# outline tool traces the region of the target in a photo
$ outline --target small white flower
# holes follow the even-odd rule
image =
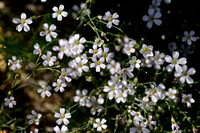
[[[57,57],[56,59],[56,56],[52,56],[52,55],[51,51],[47,51],[47,55],[45,55],[43,54],[41,58],[44,60],[43,63],[44,66],[53,66],[55,61],[56,61]]]
[[[160,53],[160,51],[156,51],[154,52],[155,54],[152,58],[152,59],[154,62],[154,68],[156,69],[160,69],[161,67],[161,65],[163,65],[165,61],[164,59],[165,55],[164,53]]]
[[[58,126],[54,127],[54,131],[57,133],[65,133],[69,130],[68,129],[65,125],[62,125],[61,130]]]
[[[15,18],[13,18],[12,22],[16,24],[20,24],[16,27],[16,29],[19,33],[22,29],[26,32],[30,30],[30,27],[27,25],[32,23],[32,20],[30,19],[26,19],[26,14],[24,13],[21,14],[21,19]]]
[[[57,83],[55,82],[53,82],[52,86],[57,88],[54,89],[56,93],[58,91],[60,90],[60,92],[62,92],[66,89],[63,88],[67,86],[65,82],[64,83],[61,79],[57,79]]]
[[[183,42],[187,42],[188,45],[191,45],[193,40],[194,43],[196,41],[196,37],[194,37],[195,32],[193,30],[188,33],[188,31],[185,31],[184,33],[184,37],[182,39]]]
[[[84,20],[83,19],[86,13],[89,14],[91,13],[90,9],[87,9],[84,2],[83,1],[80,5],[80,7],[77,5],[73,5],[72,9],[76,12],[73,12],[72,14],[73,18],[76,18],[79,14],[80,16],[80,20]]]
[[[51,95],[51,91],[50,93],[51,87],[52,86],[49,86],[41,85],[42,88],[40,88],[36,91],[39,93],[41,93],[41,97],[44,98],[46,97],[44,96],[50,97]]]
[[[144,20],[142,21],[148,21],[146,27],[147,25],[147,28],[151,29],[153,25],[153,23],[154,23],[159,26],[162,24],[162,20],[161,22],[160,18],[162,15],[160,11],[155,12],[155,10],[151,8],[149,8],[148,10],[148,14],[150,15],[144,15],[142,19]]]
[[[149,6],[149,10],[150,8],[155,10],[156,11],[160,11],[161,9],[159,7],[161,3],[161,1],[156,0],[152,0],[152,4]]]
[[[119,62],[115,62],[115,60],[111,60],[109,63],[108,65],[107,63],[107,68],[110,72],[113,76],[114,74],[119,72],[121,69],[121,64]]]
[[[34,49],[33,54],[37,55],[41,53],[41,49],[38,43],[37,42],[34,46]]]
[[[91,107],[90,112],[92,115],[95,115],[98,109],[99,111],[99,109],[103,110],[103,106],[100,105],[104,103],[104,99],[101,97],[98,98],[98,100],[95,96],[91,96],[91,98],[90,99],[86,99],[86,107],[90,107],[89,108]]]
[[[105,57],[103,58],[107,61],[105,62],[110,62],[113,57],[114,57],[114,53],[112,52],[109,53],[109,48],[105,47],[104,46],[102,57]]]
[[[181,66],[178,64],[185,65],[187,63],[186,58],[183,57],[179,59],[178,60],[179,56],[179,52],[177,51],[173,51],[172,56],[172,57],[168,55],[165,56],[165,61],[168,63],[170,63],[166,68],[167,71],[172,71],[175,66],[175,70],[178,72],[182,72],[183,70]]]
[[[194,103],[196,101],[192,98],[192,94],[187,94],[189,95],[183,94],[182,97],[182,103],[186,103],[187,105],[187,107],[191,107],[191,103]]]
[[[168,100],[172,100],[170,99],[174,100],[176,98],[176,94],[179,92],[175,89],[169,88],[167,92],[165,92],[165,95],[168,96]]]
[[[81,54],[83,51],[85,47],[83,44],[86,42],[86,39],[83,37],[80,38],[80,34],[75,34],[75,35],[70,37],[69,42],[72,46],[72,51],[74,56],[75,54],[75,56]]]
[[[34,124],[39,125],[39,119],[43,116],[40,114],[35,112],[35,110],[33,110],[31,111],[32,115],[27,115],[27,119],[29,119],[28,123],[31,124],[36,123]]]
[[[97,118],[96,120],[95,118],[95,123],[93,125],[94,128],[97,128],[97,131],[100,131],[101,133],[102,129],[106,129],[107,127],[106,123],[105,125],[106,121],[104,118],[101,120],[99,119],[101,118]]]
[[[80,107],[81,106],[85,106],[86,102],[87,96],[88,91],[85,89],[81,90],[83,91],[77,90],[76,91],[76,96],[73,97],[74,101],[75,102],[79,102]]]
[[[135,123],[133,124],[137,127],[134,127],[130,128],[130,133],[150,133],[150,130],[146,128],[146,126],[144,124],[140,123]]]
[[[115,95],[116,101],[117,103],[121,103],[119,102],[125,103],[127,99],[127,91],[116,90],[115,94],[117,95]]]
[[[139,58],[138,60],[136,56],[132,56],[132,58],[129,62],[130,66],[134,68],[137,67],[135,68],[140,68],[140,66],[141,60]]]
[[[10,58],[8,61],[8,66],[12,66],[10,67],[12,71],[13,70],[20,69],[21,68],[21,64],[19,64],[23,61],[21,60],[17,60],[16,56],[12,56],[12,61]]]
[[[57,28],[56,27],[54,24],[50,25],[50,28],[46,22],[44,25],[43,23],[43,29],[45,30],[40,32],[40,36],[46,36],[45,39],[47,42],[51,42],[51,37],[56,38],[57,37],[57,33],[53,31]]]
[[[125,81],[126,78],[127,80],[127,75],[129,78],[133,78],[134,76],[133,72],[132,74],[133,70],[133,67],[127,67],[129,68],[125,68],[121,69],[120,73]]]
[[[197,71],[193,68],[188,69],[187,65],[183,65],[182,68],[183,71],[181,72],[175,72],[175,75],[174,73],[175,77],[179,77],[179,81],[183,84],[185,83],[185,81],[189,84],[193,83],[194,81],[193,80],[190,76],[190,75],[194,75],[196,72]]]
[[[131,41],[129,42],[124,44],[124,47],[122,51],[123,53],[128,55],[129,56],[136,51],[135,50],[134,48],[133,48],[136,43],[136,41]]]
[[[70,124],[69,123],[68,117],[69,118],[71,118],[71,114],[69,113],[65,113],[65,108],[60,108],[60,113],[57,113],[57,111],[54,115],[55,118],[57,118],[59,119],[55,122],[59,125],[61,125],[62,122],[66,125]]]
[[[120,88],[117,84],[116,85],[114,81],[110,80],[108,80],[108,86],[104,86],[103,92],[104,90],[104,92],[108,92],[108,99],[111,100],[117,95],[115,93],[116,91],[117,90]]]
[[[32,131],[29,132],[31,133],[38,133],[39,131],[40,130],[36,128]]]
[[[52,50],[53,48],[53,51],[59,51],[58,56],[59,59],[63,59],[63,57],[64,55],[69,56],[71,55],[70,46],[69,42],[65,39],[59,39],[59,46],[53,46]]]
[[[140,53],[143,54],[144,58],[146,58],[150,56],[153,56],[153,51],[152,53],[153,49],[153,46],[151,45],[147,46],[146,44],[143,44],[141,50],[140,48]]]
[[[100,72],[101,68],[104,69],[106,68],[106,65],[102,63],[104,63],[104,58],[102,57],[98,60],[94,57],[93,56],[92,61],[95,62],[90,64],[90,68],[92,68],[96,67],[96,72]]]
[[[103,20],[108,21],[107,26],[109,28],[113,27],[112,26],[112,23],[116,25],[120,24],[119,23],[119,20],[117,18],[120,16],[116,13],[115,13],[112,15],[108,10],[103,17]]]
[[[94,45],[98,45],[96,46],[101,47],[104,42],[105,41],[99,38],[96,38],[94,44]]]
[[[98,48],[98,46],[97,45],[93,45],[93,49],[89,49],[89,53],[93,54],[93,57],[99,57],[100,58],[102,56],[103,52],[102,48]]]
[[[66,79],[67,82],[71,82],[72,79],[68,76],[71,76],[69,69],[65,68],[62,68],[61,71],[61,76],[60,74],[59,78],[65,81]]]
[[[62,21],[62,17],[67,17],[68,13],[66,11],[62,11],[64,10],[64,5],[61,4],[59,7],[59,8],[55,6],[52,8],[55,13],[52,14],[52,17],[54,18],[58,17],[57,18],[58,21]]]
[[[13,105],[16,105],[16,100],[15,102],[14,97],[11,96],[10,98],[5,98],[4,101],[5,101],[4,105],[10,107],[8,108],[13,108]]]
[[[148,126],[152,131],[153,127],[152,125],[156,125],[156,121],[152,121],[152,115],[149,115],[149,119],[146,120],[145,125]]]

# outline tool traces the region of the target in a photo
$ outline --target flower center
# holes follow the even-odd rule
[[[102,43],[101,42],[101,40],[99,39],[95,42],[98,44]]]
[[[98,50],[94,50],[94,54],[97,54],[98,52]]]
[[[170,93],[169,96],[172,97],[175,95],[172,93]]]
[[[50,61],[51,59],[51,57],[47,57],[47,60]]]
[[[61,117],[63,120],[65,118],[65,114],[62,114]]]
[[[61,15],[62,11],[60,10],[59,9],[57,13],[60,15]]]
[[[142,126],[139,126],[137,127],[138,131],[142,131]]]
[[[123,95],[121,94],[118,96],[121,98],[123,98]]]
[[[83,65],[80,63],[78,66],[81,68]]]
[[[81,43],[79,41],[75,41],[76,45],[79,45]]]
[[[146,47],[143,49],[146,54],[148,52],[148,48]]]
[[[137,63],[135,60],[131,63],[134,65],[138,64]]]
[[[185,97],[184,99],[185,101],[189,101],[190,100],[189,97]]]
[[[47,90],[46,86],[44,89],[43,87],[43,92],[46,92]]]
[[[100,65],[101,63],[102,62],[98,61],[97,60],[96,65]]]
[[[177,64],[177,60],[173,60],[173,62],[172,62],[175,66]]]
[[[103,53],[103,57],[107,57],[109,55],[107,53]]]
[[[147,125],[151,125],[151,121],[149,119],[147,122]]]
[[[183,76],[187,76],[187,72],[183,72]]]
[[[46,30],[46,34],[50,34],[50,30]]]
[[[10,98],[8,102],[11,103],[12,103],[12,100]]]
[[[113,21],[113,18],[111,17],[110,16],[109,21]]]
[[[25,20],[21,20],[21,23],[24,24],[25,24]]]
[[[63,77],[66,77],[66,73],[61,73],[62,78]]]
[[[188,35],[185,37],[189,40],[191,37],[192,36]]]
[[[14,64],[17,64],[19,62],[15,61],[14,60]]]
[[[63,85],[60,83],[58,83],[58,87],[61,87]]]
[[[61,51],[64,52],[65,51],[65,47],[61,47]]]
[[[149,21],[151,21],[155,20],[154,19],[153,15],[152,17],[151,15],[149,19],[151,20]]]
[[[102,127],[102,123],[98,123],[98,126],[101,127]]]

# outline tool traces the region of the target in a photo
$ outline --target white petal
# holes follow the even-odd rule
[[[12,22],[16,24],[17,24],[21,23],[20,19],[16,18],[13,18]]]
[[[16,28],[17,31],[20,32],[22,30],[23,26],[22,24],[19,24]]]
[[[21,19],[24,20],[26,19],[26,14],[24,13],[21,14]]]

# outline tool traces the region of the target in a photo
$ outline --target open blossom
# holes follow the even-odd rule
[[[132,56],[132,58],[129,62],[130,66],[134,68],[140,68],[140,66],[141,60],[139,58],[138,60],[136,56]]]
[[[175,66],[175,70],[178,72],[182,72],[183,70],[181,66],[179,65],[185,65],[187,63],[186,58],[183,57],[179,59],[178,60],[179,56],[179,52],[178,51],[174,51],[172,54],[172,57],[168,55],[164,56],[166,57],[164,58],[167,63],[170,63],[166,68],[167,71],[172,71]]]
[[[74,101],[75,102],[79,102],[80,107],[81,106],[85,106],[87,97],[89,97],[87,95],[88,91],[85,89],[81,90],[83,91],[77,90],[76,91],[76,96],[73,97]]]
[[[182,68],[183,71],[181,72],[175,72],[175,75],[174,73],[175,77],[179,77],[179,81],[183,84],[185,83],[185,81],[189,84],[193,83],[194,81],[193,80],[190,76],[190,75],[194,75],[196,72],[197,71],[193,68],[188,69],[187,65],[183,65]]]
[[[92,115],[95,115],[98,109],[99,111],[99,109],[102,110],[103,110],[103,106],[100,105],[104,103],[104,99],[101,97],[98,98],[98,100],[95,96],[91,96],[91,98],[87,99],[86,100],[86,107],[90,107],[89,108],[91,107],[90,112]]]
[[[110,72],[112,75],[119,72],[121,69],[121,64],[120,63],[115,61],[116,60],[112,60],[108,63],[110,64],[107,64],[107,68]]]
[[[162,20],[161,22],[160,18],[162,15],[160,11],[155,12],[155,10],[151,8],[149,9],[148,10],[148,15],[144,15],[142,19],[144,20],[142,21],[147,21],[147,26],[146,24],[147,28],[151,29],[153,25],[153,23],[154,23],[159,26],[162,24]]]
[[[10,67],[11,69],[12,70],[20,69],[21,68],[21,64],[19,64],[23,61],[21,60],[17,60],[16,56],[12,56],[12,61],[10,58],[8,61],[8,65],[12,67]]]
[[[106,68],[106,65],[102,63],[104,63],[104,58],[102,57],[98,60],[94,57],[93,56],[92,61],[95,62],[90,64],[90,68],[92,68],[96,67],[96,72],[100,72],[101,68],[104,69]]]
[[[8,108],[13,108],[13,105],[16,105],[16,100],[15,102],[14,97],[11,96],[10,98],[5,98],[4,101],[5,101],[4,105],[10,107]]]
[[[51,95],[51,91],[50,93],[51,87],[52,86],[46,86],[43,84],[42,83],[41,88],[40,88],[36,91],[39,93],[41,93],[41,97],[44,98],[46,97],[44,96],[50,97]]]
[[[150,56],[153,56],[153,51],[152,53],[153,49],[153,46],[151,45],[147,46],[149,45],[143,44],[141,50],[140,48],[140,52],[144,57],[145,58],[146,58]]]
[[[57,111],[54,115],[55,118],[57,118],[59,119],[55,122],[59,125],[61,125],[62,122],[66,125],[70,124],[69,123],[68,117],[69,118],[71,118],[71,114],[69,113],[65,113],[65,108],[60,108],[60,113],[57,113]]]
[[[179,92],[175,89],[169,88],[167,92],[165,92],[165,95],[168,96],[168,97],[169,102],[172,98],[173,101],[176,97],[176,94]]]
[[[187,42],[188,45],[191,45],[193,40],[195,42],[196,41],[196,37],[194,37],[195,32],[193,30],[188,33],[188,31],[185,31],[184,33],[184,37],[182,39],[183,42]]]
[[[69,69],[65,68],[62,68],[61,71],[61,76],[60,74],[59,78],[64,81],[71,82],[72,79],[68,76],[71,76]]]
[[[43,23],[43,29],[45,30],[40,32],[40,36],[46,36],[45,39],[47,42],[51,42],[52,38],[51,40],[51,37],[56,38],[57,37],[57,33],[53,31],[57,28],[56,27],[54,24],[50,25],[50,28],[49,26],[46,22],[44,25]]]
[[[183,94],[182,97],[182,101],[180,102],[188,104],[187,105],[187,107],[191,107],[191,103],[194,103],[196,101],[192,98],[192,94],[187,94],[189,95]]]
[[[57,88],[54,89],[56,93],[58,91],[60,90],[60,92],[62,92],[66,89],[63,88],[67,86],[67,85],[63,80],[59,79],[57,79],[57,82],[53,82],[52,86]]]
[[[26,32],[30,30],[30,27],[27,25],[32,23],[32,20],[30,19],[26,19],[26,14],[24,13],[21,14],[21,19],[15,18],[13,18],[12,22],[16,24],[20,24],[16,27],[16,29],[19,33],[22,29]]]
[[[116,25],[120,24],[119,23],[119,22],[118,18],[120,16],[116,13],[115,13],[112,15],[108,10],[103,17],[103,20],[108,21],[107,26],[109,28],[110,28],[112,27],[112,23]]]
[[[66,11],[62,11],[64,10],[64,5],[61,4],[59,7],[59,8],[55,6],[52,8],[54,12],[52,15],[53,18],[56,18],[56,16],[58,21],[62,21],[62,17],[67,17],[68,13]]]
[[[52,55],[51,51],[47,51],[47,55],[45,55],[43,54],[41,58],[44,60],[43,63],[44,66],[53,66],[55,61],[56,61],[57,57],[56,59],[56,56],[52,56]]]
[[[99,119],[101,118],[97,118],[96,120],[95,118],[95,123],[93,125],[94,128],[97,128],[97,131],[100,131],[101,133],[102,129],[106,129],[107,127],[106,123],[105,125],[106,121],[104,118],[101,120]]]
[[[94,44],[94,45],[98,45],[96,46],[101,47],[104,42],[105,41],[99,38],[96,38]]]
[[[32,115],[27,115],[27,119],[29,119],[28,123],[31,124],[36,123],[34,124],[39,125],[39,119],[43,116],[40,114],[35,112],[35,110],[33,110],[31,111]]]
[[[68,129],[65,125],[62,125],[61,130],[58,126],[54,127],[54,131],[57,133],[65,133],[69,130]]]
[[[34,44],[34,49],[33,54],[37,55],[41,53],[41,49],[38,43]]]

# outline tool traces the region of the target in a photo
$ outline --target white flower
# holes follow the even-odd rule
[[[54,127],[54,131],[57,133],[65,133],[69,130],[68,129],[65,125],[62,125],[61,130],[58,126]]]
[[[64,10],[64,5],[61,4],[59,7],[59,8],[55,6],[52,8],[55,13],[52,14],[52,17],[54,18],[58,17],[57,18],[58,21],[62,21],[62,17],[67,17],[68,13],[66,11],[62,11]]]
[[[75,34],[75,35],[70,37],[69,42],[72,46],[72,49],[73,55],[77,55],[81,54],[84,49],[85,48],[83,44],[87,41],[86,40],[84,37],[81,37],[81,39],[79,34]]]
[[[10,107],[8,108],[13,108],[13,105],[16,105],[16,100],[15,102],[14,97],[11,96],[10,98],[5,98],[4,101],[5,101],[4,105]]]
[[[161,1],[156,0],[152,0],[152,4],[149,6],[149,10],[150,8],[155,10],[156,11],[160,11],[162,9],[159,8]]]
[[[67,86],[65,82],[64,83],[61,79],[57,79],[57,83],[55,82],[53,82],[52,86],[57,88],[54,89],[56,93],[58,91],[60,90],[60,92],[62,92],[66,89],[63,88]]]
[[[33,54],[35,54],[36,55],[41,53],[41,49],[38,43],[37,42],[34,46],[34,49]]]
[[[144,124],[150,128],[152,131],[153,127],[152,125],[156,125],[156,121],[152,121],[152,115],[149,115],[149,120],[148,118]]]
[[[156,51],[154,52],[155,54],[152,58],[152,59],[154,62],[154,68],[156,69],[160,69],[161,67],[160,66],[164,64],[165,60],[164,61],[165,54],[164,53],[160,53],[160,51]]]
[[[167,71],[172,71],[175,66],[175,70],[178,72],[182,72],[183,70],[181,66],[178,64],[185,65],[187,63],[186,58],[183,57],[179,59],[178,60],[179,56],[179,52],[178,51],[174,51],[172,54],[172,57],[168,55],[165,56],[165,61],[168,63],[170,63],[166,68]]]
[[[36,91],[39,93],[41,93],[41,97],[44,98],[46,97],[44,96],[50,97],[51,95],[51,91],[50,93],[51,87],[52,86],[49,86],[41,85],[42,88],[40,88]]]
[[[92,68],[96,67],[96,72],[100,72],[101,68],[104,69],[105,69],[106,65],[102,63],[104,63],[104,58],[102,57],[98,60],[94,57],[93,56],[92,61],[95,62],[90,64],[90,68]]]
[[[175,72],[174,76],[175,74],[175,77],[179,77],[179,81],[183,84],[185,83],[185,81],[189,84],[190,84],[194,82],[192,78],[191,79],[190,75],[194,75],[196,72],[197,71],[193,68],[188,69],[187,65],[183,65],[182,68],[183,71],[181,72]]]
[[[76,91],[76,96],[73,97],[74,101],[75,102],[79,102],[80,107],[81,106],[85,106],[86,102],[87,96],[88,91],[85,89],[81,90],[83,91],[77,90]]]
[[[86,64],[87,64],[88,60],[87,58],[83,58],[83,60],[81,57],[77,57],[75,60],[77,64],[79,73],[81,74],[83,71],[86,72],[88,72],[89,68]]]
[[[125,78],[126,80],[128,75],[129,78],[133,78],[134,76],[132,72],[133,72],[133,67],[129,67],[127,68],[123,68],[120,72],[120,73],[125,81]]]
[[[46,22],[44,25],[43,23],[43,29],[46,31],[41,31],[40,34],[40,36],[47,36],[45,38],[47,42],[51,42],[51,37],[56,38],[57,37],[57,33],[53,31],[57,28],[56,27],[54,24],[50,25],[50,28]]]
[[[47,55],[45,55],[43,54],[41,58],[44,60],[43,63],[44,66],[53,66],[55,61],[56,61],[57,57],[56,59],[56,56],[52,56],[52,55],[51,51],[47,51]]]
[[[94,44],[94,45],[98,45],[96,46],[101,47],[104,42],[105,41],[99,38],[96,38]]]
[[[168,100],[172,100],[170,99],[174,100],[176,98],[176,94],[179,92],[175,89],[169,88],[167,92],[165,92],[165,95],[168,96]]]
[[[93,59],[95,57],[99,57],[100,58],[102,56],[103,52],[102,48],[98,48],[98,46],[97,45],[93,45],[93,49],[89,49],[89,53],[93,54]]]
[[[182,103],[186,103],[187,105],[187,107],[191,107],[191,103],[194,103],[196,101],[192,98],[192,94],[187,94],[189,95],[183,94],[182,97]]]
[[[141,50],[140,48],[140,53],[143,54],[144,58],[146,58],[150,56],[153,56],[153,51],[152,53],[153,49],[153,46],[151,45],[147,46],[146,44],[143,44]]]
[[[129,56],[136,51],[135,50],[134,48],[133,48],[136,43],[136,41],[131,41],[129,42],[124,44],[124,47],[122,51],[123,53],[128,55]]]
[[[61,125],[62,122],[66,125],[70,124],[69,123],[68,117],[69,118],[71,118],[71,114],[69,113],[65,113],[65,108],[60,108],[60,113],[57,113],[57,111],[54,115],[55,118],[57,118],[59,119],[55,122],[59,125]]]
[[[136,56],[132,56],[132,58],[129,62],[130,66],[134,68],[137,67],[135,68],[140,68],[140,66],[141,60],[139,58],[138,60]]]
[[[130,128],[130,133],[137,133],[135,132],[140,133],[149,133],[150,131],[151,130],[147,129],[145,125],[141,123],[135,123],[133,124],[137,127],[134,127]]]
[[[115,13],[112,15],[108,10],[103,17],[103,20],[108,21],[107,26],[109,28],[113,27],[112,26],[112,23],[116,25],[120,24],[119,23],[119,20],[117,18],[120,16],[116,13]]]
[[[60,74],[59,78],[65,81],[66,79],[67,82],[71,82],[72,79],[68,76],[71,76],[69,69],[65,68],[62,68],[61,71],[61,76]]]
[[[141,122],[143,122],[144,118],[141,114],[140,112],[137,112],[133,110],[129,113],[133,116],[134,116],[133,121],[133,123],[137,125]]]
[[[40,130],[36,128],[32,131],[29,132],[31,133],[38,133],[39,131]]]
[[[141,100],[137,98],[134,99],[139,102],[141,103],[139,105],[140,107],[142,109],[152,110],[153,109],[153,105],[155,105],[155,103],[151,101],[149,101],[149,98],[145,96],[146,97],[141,98],[143,99]]]
[[[195,42],[196,41],[196,37],[194,37],[195,32],[192,30],[192,32],[191,30],[189,34],[188,31],[185,31],[184,33],[184,37],[182,39],[183,42],[186,42],[187,40],[187,44],[190,45],[191,45],[193,40]]]
[[[101,133],[102,129],[106,129],[107,127],[106,123],[105,125],[106,121],[104,118],[101,120],[99,119],[101,118],[97,118],[96,120],[95,118],[95,123],[93,125],[94,128],[97,128],[97,131],[100,131]]]
[[[117,85],[114,81],[110,80],[108,80],[108,85],[110,86],[104,86],[104,87],[103,91],[106,92],[108,92],[108,99],[111,100],[117,95],[115,93],[116,91],[117,90],[121,87]]]
[[[12,71],[13,70],[14,70],[22,68],[21,67],[20,62],[21,64],[22,60],[17,60],[16,56],[12,56],[12,61],[10,58],[8,61],[8,66],[12,66],[10,67]]]
[[[116,90],[115,94],[117,95],[115,95],[116,101],[117,103],[121,103],[119,102],[125,103],[127,98],[127,91]]]
[[[109,48],[105,47],[104,48],[103,52],[102,57],[105,57],[103,58],[107,61],[105,62],[110,62],[113,57],[114,57],[114,53],[112,52],[109,53]]]
[[[34,124],[39,125],[39,119],[43,116],[40,114],[35,112],[35,110],[33,110],[31,111],[32,115],[27,115],[27,119],[31,119],[27,122],[30,124],[36,123]]]
[[[71,55],[70,46],[68,45],[70,45],[68,41],[65,39],[59,39],[59,46],[53,46],[52,50],[53,48],[53,51],[59,51],[58,56],[59,59],[63,59],[63,57],[64,55],[69,56]]]
[[[111,60],[109,63],[108,65],[107,63],[107,68],[110,72],[113,76],[114,74],[119,72],[121,69],[121,64],[119,62],[115,62],[115,60]]]
[[[150,15],[144,15],[142,19],[144,20],[142,21],[148,21],[146,27],[147,25],[147,28],[151,29],[153,25],[153,23],[154,23],[159,26],[162,24],[162,20],[161,22],[160,18],[162,15],[160,11],[155,12],[155,10],[151,8],[149,8],[148,10],[148,14]]]
[[[24,13],[21,14],[21,19],[15,18],[13,18],[12,22],[16,24],[20,24],[16,27],[16,29],[19,33],[22,29],[26,32],[30,30],[30,27],[27,25],[32,23],[32,20],[30,19],[26,19],[26,14]]]
[[[90,107],[89,108],[91,107],[90,112],[92,115],[95,115],[98,109],[99,111],[99,109],[103,110],[103,106],[100,105],[104,103],[104,99],[101,97],[98,98],[98,100],[95,96],[91,96],[91,98],[90,99],[86,99],[86,107]]]

